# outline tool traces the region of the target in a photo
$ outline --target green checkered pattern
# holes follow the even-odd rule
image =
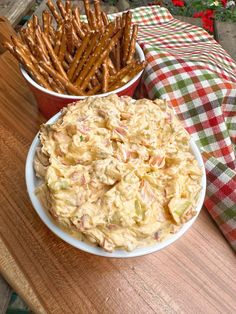
[[[138,40],[144,51],[148,64],[143,75],[137,97],[159,98],[166,99],[173,107],[177,115],[183,122],[185,127],[195,140],[204,157],[208,181],[206,198],[204,204],[226,238],[236,251],[236,180],[235,163],[236,127],[236,64],[232,59],[223,49],[207,32],[200,28],[180,21],[173,18],[166,8],[156,6],[138,8],[133,11],[133,21],[139,25],[139,35]]]

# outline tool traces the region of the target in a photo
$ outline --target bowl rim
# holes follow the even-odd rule
[[[71,245],[87,253],[99,256],[113,258],[123,258],[136,257],[145,255],[156,252],[168,246],[176,241],[185,234],[187,230],[191,227],[196,220],[200,212],[204,202],[206,190],[206,173],[202,156],[199,149],[192,136],[190,136],[190,148],[198,163],[203,173],[201,183],[202,188],[200,192],[197,204],[195,209],[197,213],[192,219],[183,225],[179,231],[162,242],[150,246],[138,248],[130,252],[125,251],[120,249],[110,253],[99,247],[91,245],[78,239],[61,228],[55,223],[41,204],[35,193],[35,188],[36,188],[38,179],[36,177],[33,166],[33,161],[36,150],[39,144],[39,131],[33,141],[28,152],[25,168],[25,176],[27,191],[34,209],[44,224],[56,235],[61,239]],[[46,122],[48,124],[53,124],[60,116],[62,112],[59,112]]]
[[[34,81],[28,73],[20,63],[20,70],[23,76],[28,83],[33,86],[40,91],[50,95],[56,97],[63,99],[69,99],[73,100],[78,99],[84,99],[89,96],[83,95],[85,96],[70,95],[64,94],[60,94],[53,91],[50,91],[40,85]],[[137,81],[143,73],[144,69],[143,69],[124,85],[119,88],[109,92],[90,96],[88,97],[104,97],[109,95],[112,94],[121,92],[133,85],[133,83]],[[140,59],[140,61],[145,61],[145,56],[143,51],[139,44],[136,41],[136,45],[135,47],[137,52]]]

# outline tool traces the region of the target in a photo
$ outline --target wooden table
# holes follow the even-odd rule
[[[235,255],[204,208],[193,227],[178,241],[164,250],[147,256],[125,260],[107,259],[86,254],[70,246],[52,234],[40,220],[33,208],[27,195],[24,176],[25,159],[30,145],[41,124],[45,119],[38,113],[36,104],[31,94],[19,73],[17,63],[7,52],[0,56],[0,191],[1,195],[0,208],[0,271],[11,285],[22,297],[35,313],[173,313],[177,312],[190,313],[234,313],[236,306],[236,270]]]

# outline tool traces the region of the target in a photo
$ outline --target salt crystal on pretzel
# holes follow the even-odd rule
[[[64,20],[65,18],[67,13],[64,5],[61,0],[57,0],[57,2],[56,3],[61,15]]]
[[[131,62],[133,58],[135,51],[135,46],[137,38],[138,30],[138,25],[136,24],[134,25],[133,26],[132,35],[130,43],[129,50],[127,58],[127,64]]]
[[[81,85],[81,89],[83,90],[86,89],[87,85],[89,82],[91,77],[95,74],[97,70],[101,65],[104,60],[108,57],[110,52],[115,45],[116,43],[119,39],[121,35],[121,30],[120,30],[112,37],[107,47],[93,65],[89,72],[88,72]]]
[[[72,78],[77,67],[86,48],[91,37],[91,34],[86,34],[86,35],[82,42],[80,47],[78,48],[76,53],[73,59],[73,61],[70,65],[70,67],[67,73],[68,78],[72,81]]]
[[[74,95],[84,95],[84,94],[80,88],[75,86],[66,78],[61,75],[45,63],[41,61],[39,63],[41,67],[43,67],[45,71],[47,71],[49,75],[51,75],[54,79],[58,79],[68,91],[70,93]]]
[[[62,22],[62,19],[59,14],[55,6],[51,0],[47,0],[47,2],[46,3],[51,12],[55,19],[58,25],[59,24]]]
[[[66,79],[67,79],[67,76],[57,56],[54,51],[52,46],[49,40],[45,34],[43,33],[42,32],[42,37],[44,41],[46,46],[51,59],[53,64],[55,68],[60,74],[60,75]]]

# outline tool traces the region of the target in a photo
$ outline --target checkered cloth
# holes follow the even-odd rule
[[[207,32],[200,28],[174,19],[167,9],[156,6],[138,8],[133,10],[133,21],[139,24],[139,35],[138,40],[144,50],[148,64],[143,76],[139,92],[139,97],[147,97],[152,99],[159,98],[165,99],[172,104],[177,115],[183,122],[188,132],[192,135],[201,151],[205,161],[207,176],[207,193],[205,201],[205,206],[235,251],[236,249],[236,165],[235,159],[236,131],[236,64],[232,59],[222,48]]]

